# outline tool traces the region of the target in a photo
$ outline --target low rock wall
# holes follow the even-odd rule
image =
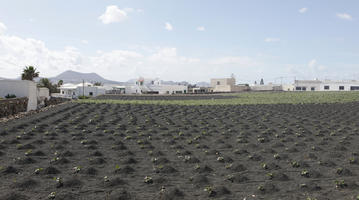
[[[28,98],[15,98],[13,99],[0,99],[0,118],[10,116],[8,115],[13,115],[22,112],[27,112]]]
[[[45,99],[44,104],[45,102],[45,107],[52,105],[55,105],[60,104],[71,100],[67,98],[55,97],[51,97],[50,100]]]

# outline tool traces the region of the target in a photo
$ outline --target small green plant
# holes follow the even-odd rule
[[[214,196],[215,194],[214,188],[210,186],[206,186],[204,189],[205,193],[206,191],[210,197]]]
[[[48,195],[48,199],[55,199],[56,195],[56,192],[52,192]]]
[[[104,176],[104,182],[109,182],[110,180],[108,176]]]
[[[300,164],[296,161],[292,161],[291,163],[292,167],[296,168],[300,167]]]
[[[152,184],[153,182],[153,181],[152,177],[148,176],[147,175],[144,179],[144,182],[148,184]]]
[[[336,187],[337,188],[343,188],[347,186],[347,185],[344,180],[337,180],[335,181]]]
[[[309,172],[306,170],[302,170],[301,172],[301,176],[308,177],[310,176]]]
[[[317,200],[317,198],[311,197],[307,197],[306,200]]]
[[[32,152],[32,150],[30,149],[25,152],[25,156],[27,156],[31,154]]]
[[[264,186],[261,185],[256,188],[260,191],[264,191],[265,190]]]
[[[349,163],[353,164],[357,162],[355,158],[354,157],[350,157],[352,158],[349,158]]]
[[[222,162],[224,161],[224,157],[217,157],[217,161]]]
[[[343,168],[337,168],[336,172],[337,174],[341,174],[343,172]]]
[[[229,164],[225,165],[226,170],[227,169],[230,169],[231,168],[233,164]]]
[[[77,173],[81,171],[81,167],[79,166],[77,166],[73,168],[75,174],[76,173]]]
[[[39,174],[42,170],[43,172],[43,168],[39,168],[35,169],[34,173],[37,174]]]
[[[273,179],[273,175],[274,177],[273,173],[267,173],[266,175],[269,179]]]
[[[280,159],[280,155],[277,153],[276,155],[275,153],[273,157],[276,159]]]
[[[56,187],[59,188],[63,186],[63,182],[61,177],[55,177],[53,178],[56,182]]]
[[[261,166],[263,169],[268,169],[268,165],[266,163],[262,163]]]

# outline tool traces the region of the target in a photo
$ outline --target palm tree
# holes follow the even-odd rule
[[[39,77],[39,72],[38,72],[35,70],[37,69],[32,66],[26,66],[23,70],[22,76],[22,80],[28,80],[33,81],[34,78]]]

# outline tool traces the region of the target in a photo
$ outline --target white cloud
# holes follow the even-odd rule
[[[198,28],[197,26],[197,31],[205,31],[205,27],[203,26],[199,26]]]
[[[302,8],[298,10],[300,14],[301,13],[302,14],[307,12],[308,10],[309,9],[305,7],[303,8]]]
[[[235,65],[243,67],[258,66],[259,63],[251,58],[246,56],[226,56],[224,57],[216,58],[210,61],[209,60],[209,64],[216,65]]]
[[[308,66],[310,67],[314,67],[317,63],[316,59],[311,59],[313,60],[309,61]]]
[[[45,77],[50,77],[55,76],[66,70],[73,70],[83,72],[94,72],[108,79],[124,81],[141,76],[146,77],[157,77],[168,80],[208,81],[212,77],[224,77],[228,76],[232,73],[241,74],[242,78],[251,74],[257,74],[256,70],[261,70],[262,63],[260,63],[254,58],[242,56],[226,56],[210,59],[202,59],[181,55],[178,49],[174,47],[147,47],[144,51],[140,46],[131,50],[121,50],[103,51],[99,50],[93,55],[87,55],[75,47],[69,46],[59,50],[55,50],[49,49],[43,41],[34,39],[8,35],[0,35],[0,73],[2,77],[14,78],[19,77],[24,66],[29,65],[35,66],[40,72],[40,76]]]
[[[124,10],[122,10],[115,5],[109,5],[111,6],[107,6],[105,13],[100,16],[99,19],[100,20],[105,24],[115,23],[117,22],[121,22],[127,19],[128,16],[126,11]],[[126,9],[129,10],[129,8]]]
[[[281,40],[278,38],[267,38],[263,41],[268,42],[278,42]]]
[[[126,12],[126,13],[130,13],[134,11],[134,9],[133,8],[129,8],[127,7],[122,10]]]
[[[337,13],[336,16],[341,19],[348,20],[352,20],[352,16],[346,13]]]
[[[173,30],[173,26],[168,22],[166,22],[165,25],[165,29],[169,31],[172,31]]]
[[[81,40],[81,43],[86,45],[90,43],[86,40]]]
[[[8,27],[4,26],[6,25],[0,22],[0,34],[2,34],[6,32],[7,28]]]

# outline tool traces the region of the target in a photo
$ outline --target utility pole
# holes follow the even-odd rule
[[[85,95],[84,90],[84,78],[83,81],[83,97],[85,96],[84,93]]]

